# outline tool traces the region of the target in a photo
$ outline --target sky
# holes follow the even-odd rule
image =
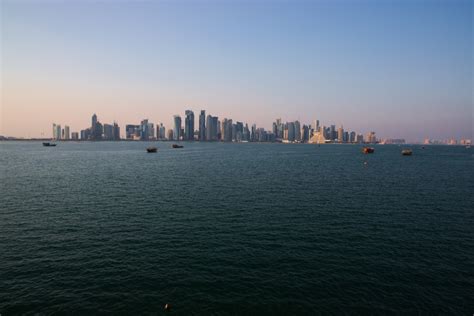
[[[399,138],[415,141],[424,139],[473,138],[473,1],[374,1],[283,1],[279,0],[235,1],[108,1],[50,1],[0,0],[1,20],[1,88],[0,135],[23,137],[51,137],[53,123],[70,126],[72,132],[89,127],[92,114],[96,113],[102,123],[118,122],[124,134],[124,124],[137,124],[144,118],[172,129],[172,116],[191,108],[197,117],[200,110],[205,109],[207,114],[230,118],[269,129],[276,118],[310,124],[316,118],[326,127],[332,124],[363,133],[376,130],[378,137]]]

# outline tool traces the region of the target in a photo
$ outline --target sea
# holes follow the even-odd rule
[[[172,149],[170,142],[58,142],[56,147],[43,147],[41,142],[0,141],[0,315],[64,315],[121,314],[144,315],[270,315],[413,314],[473,315],[474,308],[474,151],[462,146],[376,145],[374,154],[362,154],[360,145],[326,145],[259,143],[181,143],[185,148]],[[413,156],[401,156],[403,148],[412,148]],[[146,153],[147,146],[158,146],[158,153]]]

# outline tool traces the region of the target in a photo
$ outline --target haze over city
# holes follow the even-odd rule
[[[197,114],[202,108],[221,118],[228,117],[270,129],[275,118],[311,124],[316,118],[325,124],[343,125],[364,133],[375,129],[380,137],[404,138],[411,142],[427,138],[473,138],[472,85],[472,3],[468,1],[438,2],[336,2],[185,2],[68,2],[1,1],[1,108],[0,135],[23,137],[51,136],[51,124],[56,121],[77,131],[89,125],[91,113],[96,113],[104,121],[117,121],[120,125],[137,124],[145,118],[171,128],[173,116],[191,108]]]

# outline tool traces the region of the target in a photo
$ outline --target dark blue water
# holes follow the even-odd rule
[[[146,154],[145,149],[150,143],[130,142],[108,143],[60,143],[56,148],[47,148],[36,142],[2,142],[0,146],[0,313],[4,315],[21,314],[76,314],[106,313],[161,314],[165,303],[172,304],[171,314],[274,314],[412,313],[472,315],[474,310],[474,162],[472,149],[445,146],[415,147],[413,157],[401,156],[399,146],[377,146],[374,155],[363,155],[357,145],[324,145],[186,143],[183,149],[171,149],[169,143],[158,143],[158,154]]]

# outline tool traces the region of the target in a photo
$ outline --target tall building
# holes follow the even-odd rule
[[[121,139],[120,134],[120,128],[116,122],[114,122],[113,125],[113,140],[117,141]]]
[[[247,123],[246,122],[244,129],[243,136],[243,140],[248,142],[249,140],[250,142],[250,131]]]
[[[135,125],[130,124],[126,125],[126,139],[129,140],[138,139],[140,136],[140,125]]]
[[[374,131],[370,131],[372,132],[367,133],[366,142],[371,143],[376,143],[377,141],[376,136]]]
[[[172,129],[169,129],[167,135],[168,140],[173,140],[174,138],[174,134]]]
[[[56,125],[56,130],[55,137],[54,137],[56,140],[60,140],[61,138],[62,128],[61,130],[61,125]]]
[[[342,143],[344,139],[344,130],[342,124],[341,126],[338,130],[337,135],[337,139],[339,143]]]
[[[94,113],[91,120],[91,128],[93,129],[95,126],[98,120],[97,119],[97,115]]]
[[[205,141],[206,139],[206,122],[205,110],[201,110],[199,118],[199,140],[201,141]]]
[[[218,117],[214,117],[210,115],[208,115],[206,121],[206,140],[211,141],[217,141],[218,139]]]
[[[70,129],[68,125],[65,125],[64,130],[64,138],[65,140],[69,140],[70,138]]]
[[[98,121],[97,116],[96,114],[93,114],[91,121],[91,132],[90,139],[93,140],[101,140],[102,138],[103,131],[103,127],[101,123]]]
[[[277,118],[275,123],[276,127],[276,130],[275,135],[277,139],[282,139],[284,138],[285,128],[285,124],[283,124],[281,118]]]
[[[103,127],[103,135],[105,140],[112,140],[113,138],[113,125],[108,124],[104,124]]]
[[[231,142],[233,137],[232,135],[233,123],[231,119],[226,119],[226,117],[223,121],[223,131],[222,140],[226,142]]]
[[[346,131],[344,131],[343,136],[343,142],[347,143],[348,141],[349,143],[349,133]]]
[[[356,134],[353,130],[350,134],[349,138],[349,142],[354,143],[356,140]]]
[[[140,122],[140,140],[149,140],[150,138],[150,133],[149,128],[150,126],[148,124],[148,119],[145,119]]]
[[[54,123],[53,122],[52,139],[53,139],[57,140],[58,138],[57,129],[57,125]]]
[[[157,132],[158,132],[157,138],[160,140],[165,140],[166,138],[165,125],[164,127],[162,123],[160,123],[159,127]]]
[[[211,141],[212,139],[211,131],[212,129],[212,117],[211,115],[207,115],[206,122],[206,139],[207,141]]]
[[[310,138],[309,129],[309,127],[308,126],[304,124],[301,130],[301,141],[304,142],[308,142]]]
[[[294,122],[295,141],[300,142],[301,140],[301,126],[299,121],[298,120]]]
[[[181,134],[181,118],[179,115],[175,115],[174,117],[174,121],[173,138],[175,140],[180,140],[182,135]]]
[[[212,139],[213,141],[217,141],[218,139],[218,125],[219,121],[217,116],[213,116],[212,119]]]
[[[251,140],[252,142],[257,141],[257,137],[256,133],[257,129],[256,124],[253,124],[251,128]],[[277,127],[278,125],[278,119],[277,121]]]
[[[336,130],[335,125],[331,125],[330,128],[329,135],[329,139],[333,141],[337,139],[337,134]]]
[[[89,140],[91,138],[91,134],[92,134],[91,128],[88,128],[84,130],[81,130],[80,134],[81,136],[81,140]]]
[[[148,131],[147,136],[148,134],[148,140],[151,140],[155,138],[155,128],[153,123],[148,123],[148,128],[147,126]]]
[[[185,128],[184,139],[190,141],[190,140],[194,140],[194,115],[193,111],[189,110],[186,110],[185,113]]]
[[[288,142],[292,142],[295,141],[295,123],[293,122],[289,122],[285,125],[287,125],[286,129],[286,133],[285,138]]]
[[[238,120],[235,125],[235,134],[232,136],[234,137],[234,141],[239,142],[241,142],[243,137],[243,133],[244,127],[242,122],[238,122]]]

